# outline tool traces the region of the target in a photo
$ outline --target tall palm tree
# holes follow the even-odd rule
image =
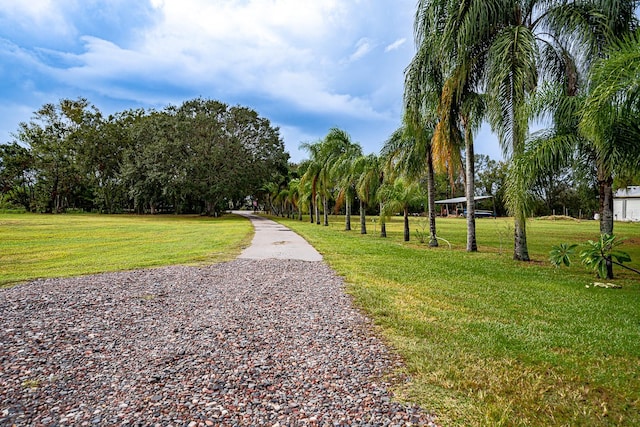
[[[567,64],[566,47],[581,40],[586,40],[591,33],[588,27],[589,21],[594,15],[589,12],[605,0],[595,1],[571,2],[562,0],[467,0],[461,2],[450,27],[445,34],[447,45],[453,44],[460,50],[466,49],[478,65],[473,73],[485,90],[487,103],[487,119],[496,132],[506,157],[517,156],[524,152],[526,139],[529,131],[529,117],[526,107],[526,101],[535,91],[539,82],[543,77],[553,81],[573,80]],[[526,236],[527,202],[516,194],[511,196],[510,212],[515,217],[514,238],[514,259],[529,260]]]
[[[434,166],[447,161],[451,174],[459,158],[459,150],[453,148],[461,139],[455,127],[441,124],[441,116],[445,111],[439,107],[444,93],[448,60],[443,51],[450,55],[453,51],[444,47],[442,34],[448,23],[449,10],[453,4],[450,0],[418,0],[414,29],[417,52],[405,71],[404,100],[404,113],[402,130],[393,134],[383,149],[390,163],[399,165],[404,175],[415,179],[426,173],[428,199],[428,211],[430,230],[430,246],[438,246],[436,227]]]
[[[600,207],[600,230],[602,234],[613,234],[613,175],[634,169],[639,158],[637,136],[632,136],[635,122],[637,130],[637,118],[629,120],[628,112],[633,111],[624,107],[633,98],[628,91],[637,86],[637,57],[638,53],[637,38],[630,33],[639,26],[634,12],[640,2],[599,0],[584,3],[590,7],[582,9],[582,20],[575,20],[582,30],[575,32],[579,37],[570,41],[582,51],[578,54],[571,54],[568,47],[563,50],[560,64],[564,69],[565,80],[553,85],[546,85],[533,99],[532,112],[536,115],[545,114],[553,119],[552,127],[532,135],[524,152],[515,158],[511,168],[512,177],[509,181],[508,198],[517,199],[526,204],[526,191],[535,177],[561,167],[569,165],[578,156],[592,159],[597,170]],[[626,71],[631,71],[626,77],[620,78]]]
[[[613,201],[612,186],[614,173],[633,173],[640,170],[640,90],[640,29],[628,34],[619,40],[613,42],[608,51],[606,57],[595,62],[591,70],[591,87],[582,109],[580,127],[584,135],[592,141],[598,158],[598,181],[605,184],[600,186],[601,219],[600,228],[601,234],[613,234]]]
[[[467,251],[476,253],[477,249],[475,218],[475,177],[474,134],[478,131],[483,119],[485,111],[484,97],[473,89],[475,82],[471,81],[471,68],[463,60],[449,71],[450,75],[444,85],[439,107],[440,118],[435,130],[434,141],[434,147],[446,147],[448,158],[452,161],[459,162],[459,151],[462,147],[460,139],[464,142],[465,162],[465,190],[467,210]],[[455,163],[449,166],[450,180],[454,180]]]

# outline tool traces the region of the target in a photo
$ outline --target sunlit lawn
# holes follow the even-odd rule
[[[250,223],[245,219],[230,215],[219,218],[192,216],[138,216],[116,215],[74,215],[0,214],[0,286],[36,278],[69,276],[111,271],[179,264],[197,264],[217,262],[232,259],[249,243],[253,232]]]
[[[578,222],[533,220],[528,222],[529,249],[534,261],[529,264],[512,261],[512,224],[510,220],[477,219],[479,254],[465,253],[466,225],[464,218],[438,219],[438,234],[452,244],[452,251],[442,240],[440,248],[432,249],[416,241],[415,230],[420,228],[420,219],[412,218],[412,242],[402,243],[402,222],[396,217],[389,225],[389,238],[379,238],[379,222],[367,221],[369,235],[360,235],[356,217],[353,223],[354,231],[344,232],[343,217],[333,217],[329,228],[286,219],[282,222],[298,231],[320,250],[326,259],[346,280],[357,304],[373,317],[385,338],[405,358],[407,374],[411,381],[397,385],[398,395],[436,413],[443,425],[640,425],[640,276],[616,269],[622,289],[602,289],[591,286],[594,278],[575,257],[571,268],[556,270],[547,262],[550,246],[563,242],[579,243],[598,237],[598,224],[593,221]],[[616,235],[628,238],[622,249],[630,253],[636,268],[640,265],[640,224],[615,224]]]

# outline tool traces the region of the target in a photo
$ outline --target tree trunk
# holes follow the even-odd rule
[[[316,195],[315,204],[315,211],[316,221],[316,225],[320,225],[320,212],[318,200],[318,195]]]
[[[520,261],[530,261],[526,236],[526,216],[522,202],[518,202],[518,203],[513,214],[515,218],[514,223],[514,250],[513,259]],[[516,104],[512,102],[511,111],[513,123],[512,136],[512,145],[513,157],[524,152],[524,136],[520,136],[520,127],[516,118]]]
[[[600,233],[612,235],[614,226],[613,217],[613,179],[610,174],[607,174],[600,170],[599,166],[598,179],[600,210]]]
[[[610,280],[614,278],[613,272],[613,268],[612,257],[610,256],[606,257],[605,256],[606,269],[607,267],[606,279]]]
[[[351,229],[351,205],[350,198],[348,195],[348,191],[347,193],[345,203],[345,231],[350,231]]]
[[[364,201],[360,200],[360,233],[363,234],[367,234],[366,225],[366,204]]]
[[[472,136],[467,125],[465,129],[466,173],[466,187],[467,213],[466,217],[467,221],[467,245],[466,250],[469,252],[477,252],[475,217],[475,204],[474,200],[475,186],[475,175],[474,150]]]
[[[325,194],[325,196],[323,196],[323,224],[324,226],[328,226],[329,225],[328,220],[328,198]]]
[[[526,224],[525,220],[520,218],[517,215],[515,219],[514,230],[514,252],[513,259],[520,261],[530,261],[526,237]]]
[[[613,217],[613,179],[611,174],[605,172],[603,168],[599,165],[598,168],[598,183],[599,191],[600,213],[600,233],[603,234],[612,235],[614,226]],[[613,279],[613,264],[610,257],[606,258],[607,279]]]
[[[386,226],[386,220],[384,215],[383,214],[383,205],[384,204],[380,203],[380,224],[381,226],[380,237],[386,238],[387,237]]]
[[[435,187],[434,176],[433,161],[430,147],[427,154],[427,180],[428,202],[428,209],[430,233],[429,246],[432,247],[437,247],[438,245],[436,230],[436,222],[435,199]]]
[[[406,242],[410,241],[410,232],[409,223],[408,206],[404,206],[404,241]]]
[[[313,224],[314,222],[314,196],[312,196],[310,200],[309,209],[310,219],[310,223]]]

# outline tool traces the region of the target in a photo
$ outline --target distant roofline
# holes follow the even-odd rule
[[[447,204],[462,203],[466,203],[466,197],[459,197],[455,198],[447,199],[435,201],[435,204]],[[482,196],[474,196],[474,201],[482,200],[485,199],[494,197],[489,195],[486,195]]]
[[[640,186],[634,186],[629,186],[625,188],[621,188],[617,190],[614,194],[614,198],[620,199],[629,198],[640,198]]]

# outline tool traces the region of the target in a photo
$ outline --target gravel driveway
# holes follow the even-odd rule
[[[351,306],[349,297],[344,294],[342,281],[322,262],[241,259],[207,267],[180,266],[64,279],[41,280],[0,291],[0,425],[125,425],[134,426],[287,425],[431,425],[431,416],[416,408],[405,407],[391,401],[383,378],[398,362],[373,335],[370,323]]]

